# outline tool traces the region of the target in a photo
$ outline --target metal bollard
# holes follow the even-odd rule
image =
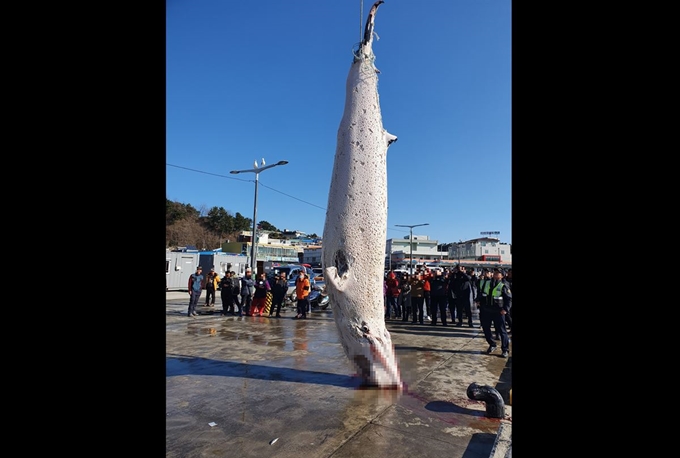
[[[479,385],[474,382],[467,387],[467,397],[473,400],[480,400],[486,402],[486,416],[490,418],[504,418],[504,402],[502,397],[496,389],[488,385]]]

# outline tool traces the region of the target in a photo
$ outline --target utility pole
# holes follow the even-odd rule
[[[421,223],[423,224],[409,225],[396,225],[394,226],[403,227],[408,227],[410,230],[410,246],[409,267],[409,274],[412,275],[413,261],[413,229],[414,227],[423,226],[429,225],[429,223]]]

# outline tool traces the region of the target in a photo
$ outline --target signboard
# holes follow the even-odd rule
[[[479,233],[482,235],[499,235],[500,233],[500,231],[483,231]]]

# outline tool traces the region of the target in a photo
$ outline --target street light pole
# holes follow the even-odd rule
[[[412,242],[413,238],[413,229],[414,227],[423,226],[429,225],[429,223],[421,223],[423,224],[409,225],[396,225],[394,226],[403,227],[408,227],[410,230],[410,247],[409,270],[409,274],[412,275],[412,269],[413,265],[412,262],[413,246]]]
[[[258,188],[259,178],[259,173],[265,170],[281,165],[286,165],[288,161],[283,160],[271,165],[264,166],[265,162],[262,158],[261,167],[259,168],[256,160],[254,163],[255,169],[229,171],[232,174],[236,174],[248,172],[252,172],[255,173],[255,189],[254,200],[253,221],[252,232],[251,255],[251,271],[253,275],[255,275],[256,269],[256,250],[257,240],[256,233],[257,221],[256,217],[257,213]]]

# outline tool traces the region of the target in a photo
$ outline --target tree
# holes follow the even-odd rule
[[[172,248],[191,245],[203,249],[218,249],[225,240],[235,241],[241,231],[251,231],[253,221],[238,212],[233,215],[222,207],[214,206],[208,210],[203,204],[199,211],[190,204],[184,204],[176,201],[172,201],[166,198],[166,248]],[[281,231],[268,221],[262,220],[258,226],[258,230],[269,231],[271,238],[282,238]],[[309,238],[318,238],[317,234],[310,234]]]
[[[176,222],[181,220],[194,218],[198,216],[199,212],[193,207],[189,204],[184,204],[175,201],[171,201],[166,198],[166,225],[170,225]]]
[[[265,231],[278,232],[280,231],[274,226],[268,222],[263,220],[262,219],[259,223],[258,228]]]
[[[245,217],[238,212],[235,213],[234,220],[234,227],[233,225],[235,231],[243,231],[252,230],[252,219]]]
[[[234,225],[234,219],[223,207],[213,207],[208,213],[206,220],[208,225],[212,230],[221,234],[230,233],[234,231],[233,227]]]

